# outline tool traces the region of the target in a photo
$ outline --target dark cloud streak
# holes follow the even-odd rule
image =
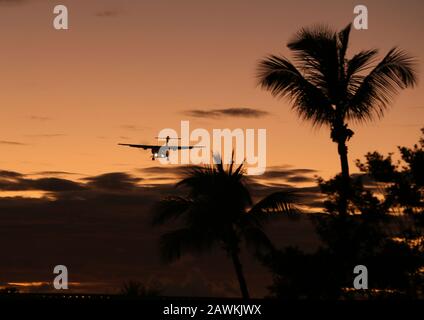
[[[19,146],[24,146],[28,144],[26,144],[21,142],[13,141],[4,140],[0,140],[0,144],[4,145]]]
[[[66,134],[60,133],[48,133],[44,134],[30,134],[26,135],[27,137],[38,138],[51,138],[62,137],[66,136]]]
[[[105,190],[122,190],[120,191],[135,189],[137,185],[142,179],[137,177],[132,176],[126,173],[120,172],[115,172],[111,173],[108,173],[93,177],[85,178],[87,185],[98,189]]]
[[[269,115],[269,112],[261,110],[245,107],[247,108],[226,108],[220,109],[204,110],[196,109],[183,111],[183,114],[189,116],[199,118],[216,118],[231,117],[254,118],[260,118]]]
[[[51,118],[42,116],[40,116],[32,115],[28,117],[30,120],[41,121],[46,121],[51,120]]]

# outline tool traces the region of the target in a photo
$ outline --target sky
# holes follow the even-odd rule
[[[88,175],[127,170],[151,165],[149,154],[117,146],[117,143],[156,143],[155,137],[161,129],[172,128],[179,132],[181,120],[190,120],[190,128],[204,128],[210,131],[215,128],[267,128],[267,166],[289,165],[317,169],[325,178],[339,171],[336,146],[330,141],[328,129],[318,130],[301,121],[292,113],[286,100],[278,100],[259,88],[255,76],[258,61],[271,53],[290,56],[285,44],[299,28],[323,22],[339,29],[353,20],[355,1],[200,1],[61,1],[69,10],[69,30],[59,31],[52,28],[54,1],[4,0],[0,2],[0,35],[2,42],[0,88],[0,102],[3,120],[0,129],[1,168],[28,173],[40,171],[65,171]],[[379,48],[382,54],[398,45],[422,61],[424,43],[420,41],[423,24],[421,14],[424,5],[419,1],[366,1],[369,12],[369,30],[352,31],[350,54],[360,49]],[[371,150],[392,151],[399,145],[409,145],[417,140],[424,113],[423,91],[419,88],[401,93],[383,120],[354,128],[356,133],[349,146],[351,166],[354,160]],[[268,113],[259,117],[193,117],[188,111],[199,110],[204,111],[228,108],[250,108]]]
[[[121,147],[117,143],[153,143],[160,130],[171,127],[179,132],[181,120],[190,120],[190,128],[220,129],[251,128],[267,130],[267,173],[255,179],[257,191],[288,186],[303,186],[312,204],[317,200],[312,195],[313,175],[329,177],[339,172],[337,149],[330,139],[328,129],[315,129],[300,120],[291,111],[288,101],[276,99],[257,85],[256,74],[258,62],[270,53],[291,57],[285,43],[302,27],[323,23],[339,29],[353,21],[355,1],[253,0],[198,1],[60,0],[69,9],[69,29],[60,31],[53,29],[53,8],[59,1],[41,0],[0,0],[0,36],[2,47],[0,54],[0,155],[0,200],[3,244],[11,240],[15,246],[2,245],[0,251],[9,253],[9,260],[0,267],[0,282],[43,282],[47,279],[45,266],[62,257],[78,270],[77,282],[95,283],[115,272],[113,261],[126,259],[114,284],[133,276],[142,276],[158,267],[158,261],[128,254],[156,237],[159,233],[138,234],[133,224],[144,220],[136,215],[140,201],[147,206],[169,191],[179,167],[162,167],[152,162],[148,152]],[[374,1],[360,1],[369,9],[369,30],[352,30],[349,55],[362,49],[379,48],[381,56],[394,46],[399,46],[423,62],[424,57],[422,1]],[[349,160],[354,173],[354,161],[369,151],[392,152],[399,145],[411,145],[418,140],[424,117],[424,93],[421,86],[424,74],[419,72],[419,87],[401,92],[383,119],[366,125],[351,125],[356,134],[349,143]],[[76,213],[64,208],[80,208],[82,198],[95,209],[105,198],[115,202],[113,209],[120,208],[125,212],[123,216],[108,208]],[[186,274],[187,265],[203,277],[200,267],[191,260],[182,263],[178,272]],[[110,266],[96,275],[97,261]],[[265,286],[258,279],[256,292],[265,293]],[[297,242],[299,238],[287,236],[280,240]],[[224,270],[213,275],[217,279],[228,273]],[[249,113],[230,112],[248,107]],[[123,197],[129,186],[134,194]],[[222,292],[211,284],[207,290]],[[309,230],[310,226],[305,222],[300,229]],[[299,234],[294,226],[288,233]],[[142,194],[144,201],[132,199]],[[64,245],[55,247],[51,239]],[[97,260],[89,260],[95,250]],[[94,247],[85,248],[88,239]],[[203,265],[206,269],[211,260],[205,260]],[[253,268],[250,277],[258,273]]]

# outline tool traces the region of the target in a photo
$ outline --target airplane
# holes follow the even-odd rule
[[[168,144],[171,139],[180,140],[182,139],[180,138],[172,138],[169,136],[165,136],[167,137],[155,137],[156,139],[161,140],[165,140],[167,144],[163,145],[151,145],[133,144],[119,143],[118,145],[131,147],[134,148],[140,148],[146,150],[150,149],[152,154],[152,158],[153,162],[156,158],[165,158],[169,161],[169,153],[170,151],[183,150],[197,148],[203,148],[203,146],[188,146],[168,145]]]

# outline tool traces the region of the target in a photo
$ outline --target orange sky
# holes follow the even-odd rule
[[[116,146],[117,142],[134,143],[155,143],[154,136],[163,128],[179,128],[180,120],[190,120],[192,128],[267,128],[268,166],[289,164],[298,167],[318,169],[325,178],[339,171],[339,163],[335,145],[330,141],[327,129],[316,131],[307,123],[301,123],[289,109],[287,101],[279,101],[256,86],[255,71],[258,60],[270,53],[290,54],[284,45],[300,27],[322,22],[340,29],[353,20],[353,8],[357,1],[244,1],[164,1],[60,0],[69,9],[70,30],[58,31],[52,28],[53,8],[59,1],[40,0],[6,1],[0,2],[0,104],[2,119],[0,130],[0,168],[27,173],[42,171],[67,171],[90,175],[114,171],[129,171],[152,164],[148,153]],[[369,30],[352,32],[350,52],[376,47],[384,53],[395,44],[424,61],[424,44],[422,40],[424,1],[362,1],[369,9]],[[424,95],[422,87],[401,93],[393,107],[383,120],[355,129],[356,133],[349,146],[351,163],[368,151],[377,149],[383,152],[395,151],[396,145],[409,145],[417,141],[424,117]],[[268,111],[271,115],[259,119],[225,118],[214,120],[192,118],[182,115],[183,111],[193,109],[235,108],[248,107]]]

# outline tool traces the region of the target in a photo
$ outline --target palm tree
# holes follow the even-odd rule
[[[279,212],[289,214],[294,214],[298,211],[293,192],[287,191],[276,192],[272,194],[253,205],[251,196],[244,182],[244,173],[243,164],[235,168],[231,163],[226,169],[220,161],[212,166],[192,168],[189,175],[176,185],[187,189],[186,196],[175,196],[164,199],[157,206],[153,220],[153,225],[160,225],[175,219],[179,222],[181,227],[162,235],[160,243],[162,256],[166,261],[171,262],[181,257],[184,252],[199,253],[206,252],[217,246],[225,250],[228,255],[232,260],[243,298],[250,298],[239,255],[242,242],[261,252],[272,249],[272,245],[262,228],[263,223],[271,214]]]
[[[413,58],[403,51],[397,48],[392,48],[380,62],[375,63],[378,51],[374,49],[361,51],[350,58],[346,56],[349,40],[351,25],[349,25],[340,32],[336,32],[324,26],[319,26],[301,29],[288,44],[288,48],[294,53],[294,64],[283,56],[271,55],[260,61],[258,71],[259,84],[275,96],[289,98],[292,106],[301,119],[311,121],[315,127],[328,126],[331,131],[331,140],[337,144],[341,164],[342,178],[344,187],[341,191],[341,202],[339,210],[340,214],[347,214],[347,199],[350,186],[347,141],[355,134],[348,126],[348,121],[363,123],[383,116],[384,112],[391,103],[399,90],[415,86],[417,79],[417,75],[414,69],[415,62]]]

